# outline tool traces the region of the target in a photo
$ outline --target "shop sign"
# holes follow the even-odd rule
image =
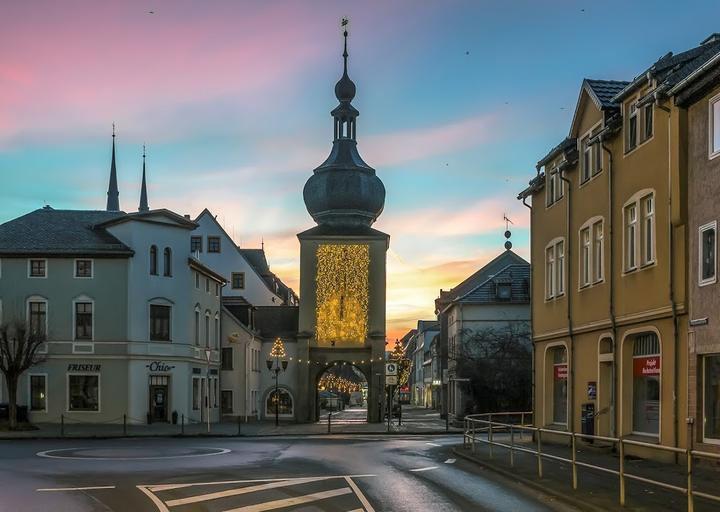
[[[591,400],[596,400],[597,394],[597,385],[595,381],[589,381],[587,385],[587,391],[588,399]]]
[[[660,356],[651,356],[647,357],[635,357],[633,360],[633,373],[635,377],[660,375],[661,361]]]
[[[68,365],[67,371],[72,372],[97,372],[101,371],[101,364],[72,364],[72,363]]]
[[[567,364],[558,364],[554,365],[554,378],[557,380],[567,380],[568,375],[568,371]]]
[[[150,364],[146,365],[150,372],[165,372],[170,371],[175,368],[175,365],[169,365],[162,361],[152,361]]]

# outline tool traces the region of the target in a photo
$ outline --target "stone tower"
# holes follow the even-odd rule
[[[298,391],[298,421],[313,421],[317,419],[317,382],[329,365],[343,362],[353,364],[364,374],[368,383],[368,422],[382,421],[380,401],[384,387],[384,368],[386,301],[386,252],[389,246],[389,236],[371,227],[383,210],[386,190],[372,167],[365,163],[358,153],[356,135],[356,123],[359,112],[351,104],[357,89],[348,74],[347,30],[344,30],[343,75],[334,87],[339,104],[331,113],[334,124],[334,138],[330,154],[306,182],[303,193],[305,205],[317,226],[298,234],[301,247],[300,266],[300,300],[298,344]]]

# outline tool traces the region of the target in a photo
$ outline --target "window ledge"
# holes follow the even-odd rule
[[[623,440],[637,441],[652,444],[660,444],[660,440],[659,435],[649,434],[636,433],[632,433],[622,437]]]

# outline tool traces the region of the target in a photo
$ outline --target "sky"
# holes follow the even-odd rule
[[[504,214],[510,218],[514,251],[529,258],[529,211],[515,198],[535,172],[535,163],[567,135],[583,78],[631,80],[668,51],[684,51],[720,29],[720,5],[716,0],[691,2],[593,2],[562,0],[443,1],[215,1],[156,0],[137,2],[3,2],[0,6],[0,224],[47,204],[58,209],[104,209],[108,181],[112,122],[117,124],[117,157],[121,209],[136,211],[139,199],[142,145],[146,143],[150,208],[166,208],[195,217],[207,206],[241,247],[265,247],[272,270],[298,291],[299,246],[296,234],[314,225],[302,202],[302,185],[330,151],[332,136],[331,110],[338,104],[332,90],[342,71],[340,17],[350,17],[349,74],[358,87],[354,105],[360,112],[357,130],[359,152],[383,181],[387,191],[385,210],[373,227],[391,234],[388,256],[388,339],[399,338],[421,319],[431,319],[438,290],[454,287],[503,250]]]

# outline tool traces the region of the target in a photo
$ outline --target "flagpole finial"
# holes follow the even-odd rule
[[[112,137],[114,138],[116,135],[115,130],[116,132],[116,126],[114,122],[112,124]]]

